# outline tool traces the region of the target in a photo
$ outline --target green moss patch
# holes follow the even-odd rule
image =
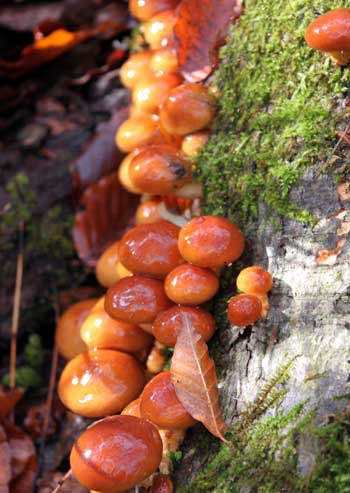
[[[221,52],[222,61],[216,76],[216,81],[220,91],[219,112],[212,138],[200,156],[198,162],[198,172],[205,185],[204,209],[209,213],[226,215],[241,223],[257,216],[260,201],[281,215],[307,222],[313,222],[311,214],[292,203],[289,198],[290,191],[308,167],[314,166],[323,167],[330,157],[337,141],[336,130],[345,128],[343,112],[339,109],[350,86],[350,69],[337,68],[329,57],[308,47],[304,40],[304,34],[307,26],[314,18],[332,8],[350,6],[346,0],[245,0],[245,15],[232,27],[227,45]]]

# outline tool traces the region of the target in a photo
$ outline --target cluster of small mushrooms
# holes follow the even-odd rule
[[[78,438],[71,451],[71,468],[77,479],[94,493],[115,493],[137,487],[153,493],[171,493],[173,489],[169,475],[172,466],[167,454],[177,449],[187,429],[196,423],[177,397],[170,372],[164,370],[166,348],[174,347],[186,317],[206,342],[215,332],[214,320],[208,309],[208,302],[218,293],[221,268],[239,259],[244,249],[244,236],[235,224],[225,218],[217,216],[194,216],[193,200],[200,196],[200,186],[193,181],[194,159],[198,150],[207,142],[215,112],[215,98],[204,85],[184,82],[179,72],[176,53],[172,41],[172,30],[176,20],[176,0],[130,0],[130,11],[138,19],[149,49],[131,55],[121,68],[120,76],[124,85],[132,91],[130,117],[120,127],[116,136],[117,145],[128,154],[119,167],[119,178],[124,187],[131,192],[142,196],[135,217],[135,226],[103,253],[96,266],[96,276],[101,285],[109,289],[103,298],[85,300],[70,307],[61,317],[56,334],[59,351],[69,361],[61,375],[58,388],[59,396],[68,409],[85,417],[102,419],[94,423]],[[269,308],[268,293],[272,287],[272,276],[258,265],[242,269],[237,278],[237,294],[228,301],[228,319],[236,327],[246,327],[267,314]],[[308,44],[318,50],[329,52],[340,66],[350,62],[350,9],[335,9],[317,19],[308,27],[305,37]],[[167,210],[175,208],[178,214],[177,219]],[[185,221],[184,210],[193,218]]]

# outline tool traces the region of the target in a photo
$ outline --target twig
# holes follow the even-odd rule
[[[72,470],[70,469],[58,483],[54,490],[53,489],[52,493],[58,493],[61,489],[61,488],[65,481],[71,477],[72,475]]]
[[[16,272],[16,276],[13,306],[12,319],[11,338],[10,361],[10,388],[15,389],[16,366],[17,346],[17,340],[19,321],[20,313],[21,293],[23,276],[24,256],[24,224],[23,220],[19,220],[19,239]],[[11,419],[13,422],[14,417],[12,412]]]
[[[350,124],[349,122],[346,126],[345,130],[341,132],[340,136],[336,144],[332,150],[331,154],[323,165],[320,166],[316,173],[316,177],[320,175],[322,171],[326,170],[337,150],[342,142],[343,141],[345,140],[345,136],[346,136],[350,129]]]

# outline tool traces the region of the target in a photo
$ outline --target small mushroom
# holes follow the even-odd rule
[[[265,294],[270,291],[272,287],[273,281],[271,274],[259,266],[254,265],[246,268],[241,271],[238,276],[236,281],[237,289],[243,293],[254,294]]]
[[[346,65],[350,62],[350,8],[336,8],[317,18],[309,25],[305,34],[305,40],[309,46],[317,50],[328,53],[335,61],[339,66]]]
[[[243,327],[254,324],[262,315],[262,302],[257,296],[248,294],[240,294],[230,299],[228,303],[228,318],[231,323],[239,327]]]

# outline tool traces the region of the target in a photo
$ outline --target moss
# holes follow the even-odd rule
[[[198,158],[198,172],[205,185],[205,196],[204,207],[207,213],[226,215],[241,223],[257,216],[260,201],[278,214],[313,224],[314,218],[310,212],[301,209],[290,201],[289,194],[293,186],[297,184],[306,169],[312,166],[324,168],[337,141],[336,131],[344,128],[345,113],[339,112],[339,104],[347,93],[350,85],[350,69],[337,69],[328,57],[309,48],[304,41],[304,33],[308,23],[318,15],[334,7],[348,6],[347,0],[246,0],[245,13],[231,30],[227,45],[221,52],[222,61],[216,75],[216,82],[220,90],[219,109],[213,136]]]
[[[286,386],[292,361],[279,370],[261,391],[256,399],[234,423],[229,434],[230,446],[221,443],[219,450],[209,461],[191,484],[177,491],[181,493],[239,493],[243,491],[258,493],[274,493],[278,492],[295,493],[301,492],[318,493],[334,492],[339,493],[348,493],[350,489],[350,408],[330,418],[327,423],[320,427],[315,427],[314,420],[317,410],[307,410],[306,402],[295,405],[287,412],[282,412],[279,408],[287,390]],[[314,466],[307,477],[300,474],[298,466],[298,448],[301,440],[310,441],[312,437],[317,443],[317,454],[314,459]],[[269,416],[264,415],[269,409]]]

